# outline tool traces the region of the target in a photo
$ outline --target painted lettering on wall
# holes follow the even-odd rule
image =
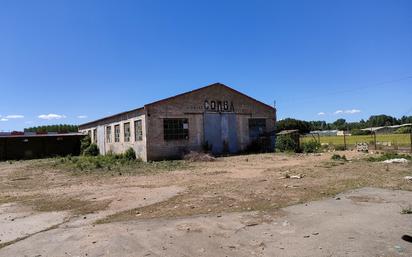
[[[232,101],[228,102],[230,101],[212,100],[205,100],[204,105],[204,109],[208,111],[223,112],[234,112],[234,106]]]

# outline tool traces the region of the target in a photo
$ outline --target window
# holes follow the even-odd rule
[[[188,119],[164,119],[164,140],[177,140],[186,139],[186,141],[189,137],[188,120]]]
[[[93,129],[93,143],[95,143],[96,145],[97,141],[97,129]]]
[[[141,141],[142,139],[142,120],[138,120],[134,122],[135,136],[135,141]]]
[[[91,130],[88,130],[87,133],[90,139],[91,139],[92,135],[92,134]]]
[[[120,125],[115,125],[114,130],[114,137],[115,135],[114,141],[116,142],[120,142]]]
[[[124,123],[124,142],[129,142],[130,140],[131,131],[130,130],[130,123]]]
[[[252,139],[256,139],[266,131],[266,120],[264,119],[249,119],[249,137]]]
[[[109,143],[111,142],[111,133],[112,129],[111,129],[112,127],[111,126],[107,126],[106,129],[106,142]]]

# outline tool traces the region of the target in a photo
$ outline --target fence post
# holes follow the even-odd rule
[[[412,124],[410,127],[410,153],[412,153]]]
[[[374,131],[374,146],[375,150],[374,148],[375,152],[377,149],[376,134],[376,131]]]
[[[346,151],[347,150],[346,137],[346,133],[347,132],[343,131],[344,143],[344,150]]]

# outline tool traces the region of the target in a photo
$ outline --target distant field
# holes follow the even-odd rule
[[[410,134],[384,134],[382,135],[377,135],[376,138],[377,142],[390,142],[394,145],[403,146],[410,146]],[[374,138],[373,135],[358,135],[356,136],[346,136],[346,141],[348,145],[353,145],[359,142],[365,142],[370,144],[374,142]],[[320,139],[321,143],[326,143],[334,145],[344,145],[344,136],[321,136]],[[301,142],[305,142],[308,141],[313,140],[313,136],[305,136],[301,138]],[[318,135],[315,135],[316,140]]]

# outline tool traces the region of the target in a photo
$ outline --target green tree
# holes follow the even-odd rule
[[[46,125],[34,127],[26,128],[23,130],[26,132],[44,132],[42,133],[49,132],[67,133],[72,132],[78,132],[78,127],[77,125],[61,124],[57,124],[55,125]]]
[[[283,130],[292,130],[297,129],[301,134],[310,132],[311,128],[311,126],[309,122],[295,119],[290,118],[286,118],[286,119],[278,121],[276,125],[276,132],[279,132]]]

